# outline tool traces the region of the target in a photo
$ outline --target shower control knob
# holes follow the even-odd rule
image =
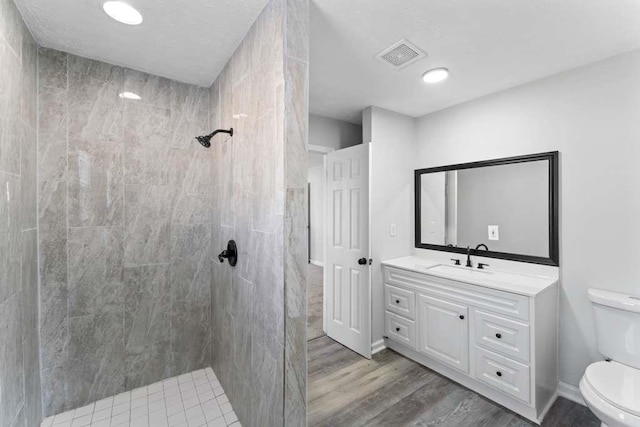
[[[236,244],[234,240],[230,240],[227,245],[227,249],[222,251],[218,256],[218,260],[222,263],[226,258],[228,261],[230,266],[235,266],[237,263],[237,248]]]

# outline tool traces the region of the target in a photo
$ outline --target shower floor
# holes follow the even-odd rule
[[[220,383],[211,368],[206,368],[162,381],[92,403],[83,407],[43,419],[40,427],[81,427],[85,426],[100,427],[122,426],[165,427],[179,426],[192,427],[225,427],[229,426],[241,427],[237,417]]]

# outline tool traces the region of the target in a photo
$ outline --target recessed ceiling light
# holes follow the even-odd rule
[[[103,8],[106,14],[112,18],[122,23],[130,25],[139,25],[144,21],[139,11],[123,1],[107,1],[103,4]]]
[[[138,95],[132,92],[124,92],[119,94],[119,97],[122,98],[133,100],[141,100],[141,97]]]
[[[424,73],[422,78],[425,83],[437,83],[447,79],[449,75],[448,69],[444,68],[435,68]]]

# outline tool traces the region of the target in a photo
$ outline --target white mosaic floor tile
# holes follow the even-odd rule
[[[226,427],[231,426],[240,427],[237,417],[220,383],[211,368],[207,368],[164,380],[147,386],[106,398],[91,404],[47,418],[41,422],[41,427],[113,427],[117,426],[134,427]]]

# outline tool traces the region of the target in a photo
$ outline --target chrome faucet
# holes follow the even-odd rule
[[[473,267],[470,256],[470,246],[468,246],[467,249],[467,258],[466,267],[470,267],[469,268]]]

